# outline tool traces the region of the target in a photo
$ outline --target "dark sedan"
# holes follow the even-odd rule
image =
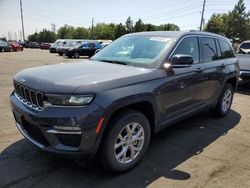
[[[9,52],[13,51],[12,47],[6,42],[2,40],[0,40],[0,52]]]
[[[72,58],[72,56],[75,58],[79,58],[81,56],[85,56],[92,57],[95,53],[98,50],[102,48],[102,46],[100,42],[98,41],[86,41],[84,42],[82,43],[84,44],[81,44],[72,48],[68,49],[66,55],[70,58]]]

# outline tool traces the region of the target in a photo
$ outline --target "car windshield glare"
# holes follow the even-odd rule
[[[175,39],[170,37],[141,35],[128,35],[118,39],[109,45],[92,57],[92,60],[98,61],[113,62],[122,62],[128,65],[140,67],[150,67],[154,63],[158,61],[166,52]]]

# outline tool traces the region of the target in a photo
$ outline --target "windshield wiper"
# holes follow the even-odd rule
[[[98,60],[98,61],[110,63],[116,64],[127,65],[126,63],[118,61],[110,60]]]

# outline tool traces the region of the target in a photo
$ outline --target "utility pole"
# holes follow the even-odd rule
[[[25,36],[24,29],[23,16],[22,2],[22,0],[20,0],[20,7],[21,15],[22,29],[23,41],[25,41]]]
[[[92,18],[91,33],[91,38],[94,39],[93,31],[94,23],[94,18]]]
[[[205,10],[206,0],[204,0],[203,5],[202,13],[201,17],[200,28],[200,32],[202,29],[204,17],[204,14]]]
[[[55,34],[56,30],[56,25],[53,21],[51,24],[51,28],[52,32],[54,32]]]

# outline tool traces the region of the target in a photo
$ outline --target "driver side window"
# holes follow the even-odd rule
[[[199,51],[198,38],[196,37],[186,37],[188,38],[184,38],[178,45],[173,54],[173,56],[178,54],[189,55],[193,57],[193,63],[196,64],[194,63],[199,63]]]

